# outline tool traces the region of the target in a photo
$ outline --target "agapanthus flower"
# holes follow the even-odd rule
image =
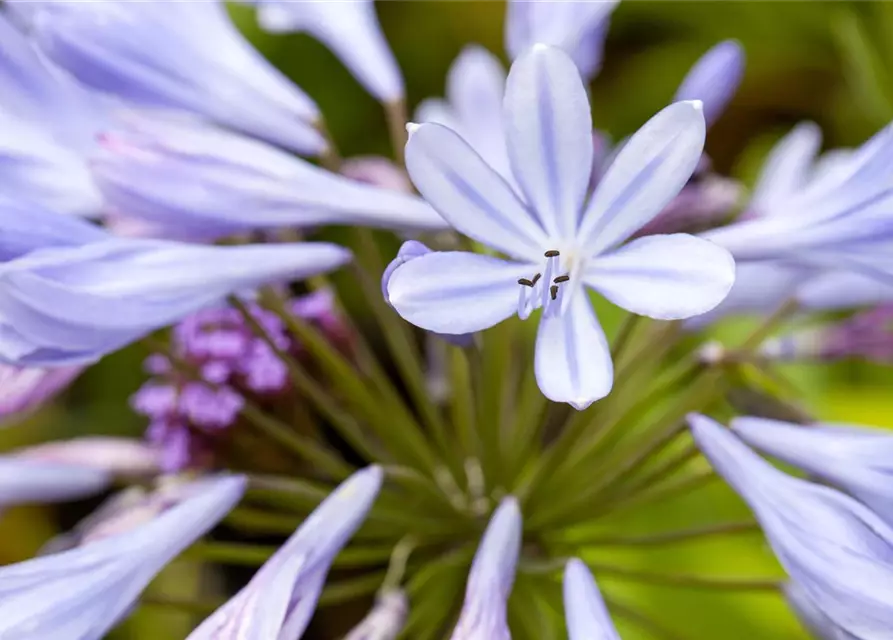
[[[680,102],[666,108],[649,121],[624,146],[587,203],[587,194],[592,165],[591,118],[586,94],[576,68],[561,50],[539,45],[513,64],[506,91],[507,146],[519,194],[456,133],[441,124],[415,125],[406,149],[408,172],[419,191],[457,230],[497,251],[507,254],[512,260],[464,252],[435,252],[409,261],[394,271],[388,284],[388,299],[402,316],[417,326],[440,333],[461,334],[485,329],[516,313],[523,319],[542,308],[536,355],[537,380],[545,396],[583,408],[610,392],[613,375],[608,345],[585,291],[588,286],[628,311],[661,319],[679,319],[703,313],[717,305],[732,287],[735,266],[727,252],[712,244],[684,234],[644,238],[616,247],[652,218],[680,191],[699,161],[705,134],[700,102]]]
[[[503,499],[493,514],[476,552],[468,578],[463,606],[451,640],[511,640],[507,620],[507,602],[515,580],[516,567],[520,553],[522,534],[522,520],[518,501],[510,497]]]
[[[620,640],[595,581],[585,564],[576,558],[569,561],[565,568],[563,585],[565,613],[569,640]]]
[[[107,110],[99,99],[89,94],[40,56],[21,32],[12,25],[4,15],[0,15],[0,85],[3,97],[0,106],[0,188],[6,197],[20,201],[24,200],[57,213],[96,216],[101,209],[101,197],[91,176],[85,159],[94,142],[95,133],[104,123]]]
[[[611,14],[620,0],[601,0],[593,2],[569,2],[561,0],[547,0],[540,2],[529,2],[525,0],[510,0],[507,4],[507,13],[505,25],[505,37],[506,49],[512,59],[518,59],[531,47],[537,44],[545,44],[563,49],[573,60],[583,76],[590,78],[596,74],[600,68],[603,48]]]
[[[330,48],[371,94],[383,103],[396,103],[404,98],[404,83],[399,67],[382,32],[376,14],[373,0],[353,0],[349,2],[294,2],[287,0],[247,0],[257,5],[258,22],[265,30],[276,33],[287,32],[307,32]]]
[[[375,187],[329,172],[270,145],[187,119],[169,120],[133,118],[128,123],[103,133],[102,151],[93,158],[92,167],[110,212],[141,219],[189,237],[210,239],[255,229],[316,226],[322,224],[345,224],[402,229],[442,229],[448,225],[427,203],[413,194]]]
[[[73,549],[0,568],[0,637],[31,639],[99,640],[128,613],[139,595],[158,572],[187,546],[214,526],[240,499],[245,485],[244,478],[236,476],[218,476],[168,488],[159,495],[153,517],[144,522],[138,519],[132,528],[120,527],[112,533]]]
[[[752,447],[795,466],[846,491],[866,504],[893,524],[893,488],[890,483],[893,476],[893,434],[883,429],[857,425],[821,424],[805,426],[753,417],[741,417],[733,420],[730,426],[737,435]]]
[[[760,458],[728,430],[705,416],[692,415],[689,420],[696,443],[715,469],[750,506],[781,564],[814,605],[842,630],[859,638],[883,638],[893,626],[893,530],[880,516],[858,501],[834,489],[787,475]]]
[[[147,240],[113,239],[79,246],[43,249],[0,265],[0,296],[3,312],[0,322],[0,360],[17,365],[57,365],[90,362],[196,310],[217,304],[228,295],[249,291],[263,284],[308,276],[328,271],[348,261],[351,254],[341,247],[323,243],[276,244],[216,247]]]
[[[134,2],[114,0],[105,2],[73,3],[34,2],[39,5],[30,15],[29,32],[43,53],[89,88],[141,107],[185,110],[224,125],[307,154],[318,154],[327,146],[315,126],[320,115],[315,104],[248,43],[231,22],[223,2]]]
[[[5,422],[11,417],[39,407],[69,386],[72,381],[79,376],[84,368],[78,366],[53,368],[21,367],[0,364],[0,422]]]
[[[240,592],[209,617],[190,634],[189,640],[214,639],[224,637],[235,637],[256,640],[300,638],[310,621],[333,559],[363,522],[381,487],[383,476],[381,467],[370,466],[353,474],[333,491],[314,511]]]

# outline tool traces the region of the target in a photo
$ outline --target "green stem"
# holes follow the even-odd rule
[[[404,578],[409,557],[418,545],[418,541],[413,536],[409,535],[404,537],[394,548],[391,555],[386,575],[379,590],[383,593],[400,588]]]
[[[187,559],[196,558],[203,561],[236,566],[249,566],[258,567],[265,563],[278,549],[278,547],[214,542],[201,542],[195,544],[186,551],[183,557]]]
[[[637,609],[628,605],[621,603],[613,598],[605,597],[605,602],[609,609],[618,616],[625,618],[638,626],[645,631],[651,636],[663,640],[682,640],[682,636],[679,636]]]
[[[405,163],[404,153],[407,140],[407,133],[406,129],[407,119],[406,105],[405,100],[401,99],[396,101],[384,104],[387,122],[387,126],[396,160],[402,167]]]
[[[664,586],[685,588],[735,591],[778,591],[783,583],[782,579],[762,578],[746,578],[719,576],[715,577],[686,574],[658,573],[637,570],[611,565],[589,563],[590,569],[597,575],[608,575],[632,581]]]
[[[639,325],[643,317],[636,314],[629,313],[624,319],[618,333],[611,346],[611,356],[613,361],[618,362],[621,355],[628,345],[632,336]]]
[[[218,609],[224,604],[224,600],[212,601],[206,601],[192,600],[165,595],[157,594],[147,594],[140,600],[140,604],[144,606],[166,608],[197,614],[206,617]]]
[[[595,536],[570,540],[568,544],[576,546],[614,546],[627,547],[656,546],[688,542],[710,537],[744,533],[752,533],[762,531],[755,522],[733,522],[707,525],[700,527],[636,536]]]

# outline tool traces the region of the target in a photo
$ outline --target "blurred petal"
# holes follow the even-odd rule
[[[790,581],[783,586],[783,593],[788,604],[793,610],[797,617],[807,630],[811,632],[817,640],[861,640],[855,636],[848,633],[836,625],[822,612],[816,606],[805,591],[796,582]]]
[[[341,247],[320,243],[252,245],[220,247],[181,244],[172,242],[121,239],[93,243],[81,247],[46,249],[0,265],[0,360],[19,365],[52,365],[91,361],[199,309],[219,302],[227,296],[268,283],[302,278],[331,270],[349,260],[351,254]]]
[[[120,476],[136,476],[159,472],[160,456],[159,451],[142,440],[121,437],[101,436],[84,436],[67,440],[54,441],[19,449],[15,453],[16,457],[35,461],[77,465],[102,469]],[[72,369],[62,368],[49,370],[67,373]]]
[[[10,260],[24,255],[33,250],[54,247],[77,246],[110,238],[100,227],[85,221],[48,210],[41,206],[24,201],[9,199],[0,195],[0,262]]]
[[[285,543],[258,571],[252,579],[242,590],[208,618],[191,633],[188,640],[227,638],[273,639],[278,638],[300,638],[310,620],[331,563],[365,518],[379,492],[383,478],[382,468],[371,466],[355,473],[335,489],[314,511]]]
[[[506,617],[507,602],[514,583],[516,566],[520,552],[522,535],[521,513],[516,498],[504,498],[493,514],[474,557],[466,588],[465,598],[456,627],[450,640],[511,640]]]
[[[91,640],[101,638],[131,610],[140,593],[161,569],[184,549],[214,526],[240,499],[245,487],[245,478],[234,476],[219,476],[200,480],[181,487],[177,503],[151,521],[126,532],[104,538],[77,548],[0,568],[0,636],[30,640]]]
[[[58,3],[50,10],[38,13],[33,21],[32,34],[43,52],[87,86],[143,107],[187,110],[214,121],[304,153],[315,154],[324,150],[325,142],[313,125],[320,115],[315,104],[254,49],[232,24],[222,2],[141,2],[115,1],[83,3]]]
[[[400,70],[379,25],[372,0],[353,0],[349,2],[301,2],[269,0],[258,0],[258,21],[263,28],[272,32],[306,31],[329,47],[369,92],[379,100],[386,103],[396,102],[404,98],[404,86]]]
[[[444,126],[436,124],[422,124],[414,128],[406,147],[407,168],[413,182],[425,199],[458,231],[476,240],[516,258],[535,257],[539,259],[547,242],[545,233],[506,181],[497,173],[457,134]]]
[[[727,251],[707,241],[685,234],[644,236],[608,254],[602,255],[588,261],[585,274],[586,284],[592,287],[615,304],[636,314],[664,320],[684,319],[704,313],[714,308],[728,295],[735,279],[735,262]]]
[[[351,180],[379,187],[390,190],[409,194],[413,193],[413,188],[405,171],[391,160],[382,156],[355,156],[344,160],[340,168],[340,173]]]
[[[813,310],[842,309],[869,306],[893,302],[893,283],[882,281],[860,273],[836,270],[819,273],[803,282],[796,290],[796,299],[801,306]]]
[[[247,230],[287,227],[304,227],[325,224],[351,224],[400,229],[442,229],[448,224],[429,206],[417,196],[358,182],[322,169],[272,146],[193,121],[136,119],[127,127],[119,128],[104,136],[102,153],[94,159],[93,166],[97,181],[112,211],[130,217],[138,217],[164,228],[176,229],[189,238],[212,239]]]
[[[574,558],[569,561],[565,568],[563,584],[565,611],[569,640],[620,640],[595,581],[585,564],[581,560]]]
[[[426,254],[432,253],[432,250],[422,243],[414,240],[409,240],[402,244],[395,258],[386,267],[382,275],[381,282],[382,294],[385,300],[390,304],[388,288],[391,277],[396,269],[409,261]]]
[[[583,410],[593,402],[604,397],[610,392],[613,382],[613,366],[606,338],[585,292],[581,289],[570,296],[569,302],[560,314],[544,313],[540,321],[536,344],[535,363],[536,378],[540,389],[546,397],[556,402],[567,402],[579,410]]]
[[[5,507],[21,504],[68,501],[100,493],[112,483],[112,477],[108,470],[100,467],[61,462],[21,459],[15,456],[5,455],[0,458],[0,506]]]
[[[734,40],[727,40],[716,45],[701,57],[691,69],[676,92],[674,101],[701,100],[704,106],[704,116],[708,127],[722,114],[740,84],[744,71],[744,53],[740,43]]]
[[[39,407],[69,386],[74,379],[83,371],[83,367],[63,367],[50,369],[17,367],[0,364],[0,424],[7,424],[10,417]]]
[[[447,334],[463,334],[489,328],[518,311],[519,278],[531,278],[536,266],[506,261],[494,257],[466,252],[433,252],[407,261],[392,272],[387,287],[387,299],[404,319],[426,330]]]
[[[595,255],[620,243],[655,217],[680,191],[691,176],[701,157],[705,135],[705,125],[700,101],[673,103],[653,117],[631,137],[619,152],[597,187],[583,216],[578,234],[582,245]]]
[[[781,205],[805,186],[822,141],[822,132],[815,123],[805,122],[798,125],[774,146],[764,164],[752,196],[750,207],[760,215],[782,215],[786,212]]]
[[[570,58],[559,49],[536,45],[513,64],[507,80],[505,99],[506,136],[512,171],[528,201],[551,238],[567,238],[574,234],[589,184],[593,163],[592,122],[587,95],[577,70]]]
[[[405,623],[409,607],[409,602],[405,593],[399,590],[394,590],[379,595],[373,608],[367,616],[346,636],[343,640],[395,640],[402,630]]]

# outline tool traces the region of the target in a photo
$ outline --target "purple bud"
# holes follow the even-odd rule
[[[585,564],[575,557],[568,562],[565,569],[563,586],[564,594],[565,614],[569,640],[620,640],[595,581]]]
[[[738,88],[744,72],[744,53],[739,42],[730,39],[716,45],[700,58],[691,69],[678,89],[674,101],[701,99],[704,105],[704,116],[708,127],[719,117]]]
[[[405,593],[401,590],[397,589],[380,594],[376,599],[375,605],[368,615],[351,631],[345,636],[344,640],[394,640],[400,633],[405,623],[409,607],[409,603]]]
[[[698,231],[711,226],[726,217],[739,203],[743,194],[743,187],[736,181],[713,174],[707,174],[703,178],[691,181],[681,191],[655,218],[636,233],[634,237],[651,235]]]

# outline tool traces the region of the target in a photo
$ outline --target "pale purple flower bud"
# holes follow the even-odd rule
[[[258,23],[266,30],[274,33],[289,32],[307,32],[329,48],[374,97],[385,103],[393,103],[402,100],[404,95],[404,84],[400,70],[380,27],[372,0],[352,0],[348,2],[294,2],[290,0],[248,0],[257,3]]]
[[[67,440],[49,442],[17,450],[15,456],[24,459],[43,462],[75,465],[104,470],[117,476],[134,476],[154,474],[159,471],[160,454],[158,450],[141,441],[129,438],[106,436],[86,436]]]
[[[259,54],[233,25],[222,2],[145,2],[109,1],[84,3],[51,3],[53,9],[35,12],[30,28],[34,40],[45,54],[88,87],[142,107],[188,111],[224,125],[308,154],[322,153],[326,142],[314,126],[320,114],[314,102]]]
[[[7,421],[11,416],[38,408],[70,385],[83,371],[83,367],[64,367],[47,369],[31,367],[19,367],[0,364],[0,423]]]
[[[841,629],[858,638],[884,638],[893,626],[893,529],[879,516],[860,502],[834,489],[787,475],[760,458],[730,431],[706,417],[693,414],[688,417],[695,442],[714,468],[750,506],[776,556],[788,574],[803,590],[813,604]]]
[[[31,503],[47,503],[74,500],[102,492],[111,484],[112,474],[104,468],[67,463],[22,459],[12,455],[0,456],[0,508]]]
[[[464,603],[451,640],[510,640],[511,636],[507,621],[507,602],[513,586],[522,541],[522,518],[517,500],[511,496],[503,500],[494,512],[480,543],[474,558],[467,583]]]
[[[704,114],[708,127],[720,116],[738,88],[744,73],[744,53],[740,43],[734,40],[727,40],[716,45],[701,57],[690,70],[677,90],[674,101],[700,99],[704,104]]]
[[[620,640],[595,581],[586,565],[579,559],[574,558],[568,562],[565,568],[563,585],[566,622],[569,640]]]
[[[383,479],[382,468],[371,466],[355,473],[335,489],[314,511],[276,553],[259,570],[244,588],[196,628],[188,640],[206,640],[235,637],[260,640],[300,638],[309,623],[332,561],[363,521],[377,496]]]
[[[405,593],[401,590],[395,589],[378,595],[373,610],[342,640],[395,640],[401,631],[405,623],[409,607],[409,602]]]
[[[128,613],[144,588],[165,565],[212,527],[238,502],[244,490],[245,479],[237,476],[220,476],[200,480],[180,487],[169,508],[148,521],[69,550],[0,568],[0,637],[78,640],[96,640],[102,637]]]
[[[395,191],[406,193],[413,193],[412,185],[406,173],[389,159],[378,156],[359,156],[346,159],[342,164],[340,170],[343,175],[353,180]]]
[[[861,640],[856,636],[848,633],[833,623],[822,611],[817,608],[808,595],[796,582],[790,581],[783,586],[783,593],[788,604],[804,627],[813,634],[816,640]]]

